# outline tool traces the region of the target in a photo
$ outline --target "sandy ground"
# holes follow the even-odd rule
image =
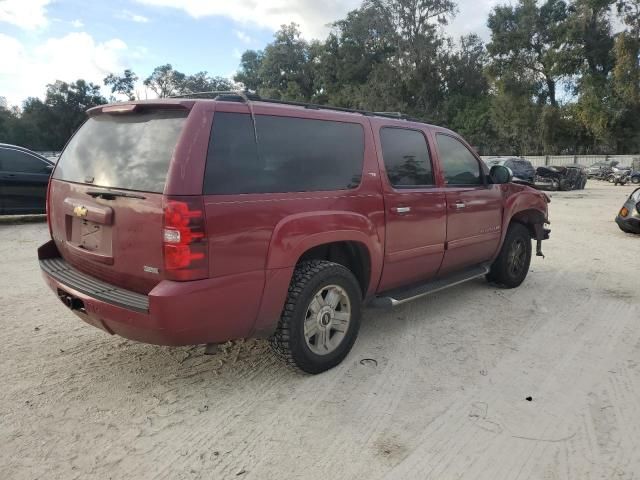
[[[640,471],[640,238],[622,233],[612,220],[631,189],[590,182],[584,192],[554,193],[551,205],[552,239],[544,244],[547,259],[534,259],[529,277],[518,290],[499,290],[479,280],[390,311],[366,311],[358,342],[344,364],[320,376],[304,376],[282,367],[262,340],[228,344],[215,356],[203,356],[201,347],[172,349],[139,344],[105,334],[75,319],[43,285],[34,251],[48,236],[46,224],[0,225],[0,479],[64,478],[253,479],[604,479],[639,479]]]

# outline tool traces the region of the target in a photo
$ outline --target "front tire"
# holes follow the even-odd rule
[[[527,276],[531,260],[532,251],[531,242],[531,236],[527,227],[519,223],[511,223],[509,227],[502,247],[500,253],[492,265],[490,271],[487,275],[487,279],[492,282],[499,284],[507,288],[514,288],[519,286]]]
[[[323,260],[302,261],[296,268],[290,284],[287,299],[277,328],[271,339],[271,346],[275,353],[287,363],[304,372],[314,374],[320,373],[336,366],[346,357],[355,342],[359,329],[362,304],[362,293],[358,282],[350,270],[339,264]]]

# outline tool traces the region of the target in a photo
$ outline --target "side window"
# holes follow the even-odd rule
[[[380,137],[385,168],[391,185],[397,188],[434,185],[431,161],[425,137],[422,133],[418,131],[399,128],[383,127],[380,131]]]
[[[210,140],[204,184],[204,194],[268,193],[340,190],[355,188],[360,184],[364,158],[364,133],[360,124],[264,115],[256,115],[257,147],[251,118],[248,114],[217,112],[214,116],[214,123]]]
[[[436,136],[440,159],[441,167],[443,168],[446,184],[451,185],[482,185],[483,182],[479,163],[467,148],[458,140],[448,135],[438,134]]]
[[[50,173],[45,162],[28,154],[15,150],[2,148],[4,149],[0,149],[0,170],[9,172],[22,173],[35,173],[39,174],[43,173],[47,174]]]

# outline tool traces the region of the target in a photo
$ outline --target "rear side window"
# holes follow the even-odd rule
[[[430,155],[424,135],[418,131],[399,128],[384,127],[380,131],[380,137],[385,167],[391,185],[398,188],[409,188],[417,186],[428,186],[434,184]]]
[[[444,171],[445,181],[447,185],[482,185],[483,182],[479,163],[467,148],[458,140],[448,135],[438,134],[436,136],[439,151],[440,163]]]
[[[161,193],[164,189],[170,162],[188,113],[183,110],[152,110],[146,112],[118,115],[104,114],[89,118],[68,144],[61,156],[54,174],[54,178],[79,183],[88,183],[100,186]]]
[[[42,174],[50,174],[50,169],[47,168],[48,164],[42,160],[31,155],[20,151],[9,148],[0,148],[0,171],[19,173]]]
[[[364,157],[364,134],[361,125],[330,121],[261,115],[255,115],[258,141],[257,146],[250,114],[216,112],[210,140],[203,192],[209,194],[270,193],[339,190],[354,188],[360,184]]]

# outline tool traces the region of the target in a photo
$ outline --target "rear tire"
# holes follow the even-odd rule
[[[509,227],[503,244],[500,253],[492,265],[490,271],[487,275],[487,280],[498,284],[508,288],[514,288],[519,286],[527,276],[531,260],[532,251],[531,242],[531,236],[527,227],[519,223],[511,223]]]
[[[635,176],[631,178],[631,182],[634,184],[640,184],[640,176]]]
[[[274,352],[288,364],[306,373],[317,374],[332,368],[342,362],[352,348],[359,330],[362,304],[362,294],[358,281],[349,269],[339,264],[323,260],[302,261],[296,268],[290,284],[287,299],[279,323],[270,343]]]

